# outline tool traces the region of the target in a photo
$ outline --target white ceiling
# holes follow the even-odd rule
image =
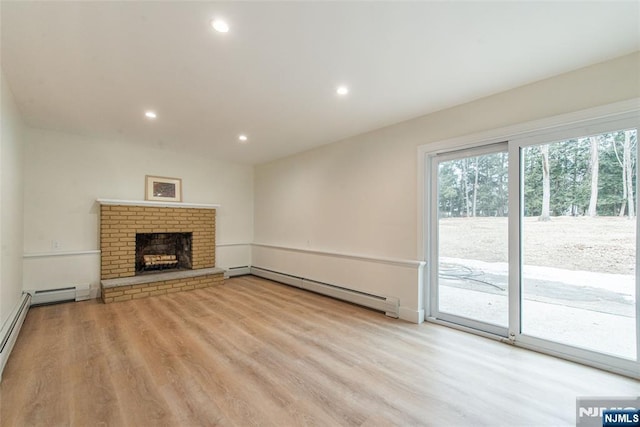
[[[288,2],[1,2],[1,65],[25,121],[30,126],[81,134],[119,138],[166,147],[179,147],[245,163],[261,163],[632,52],[640,49],[640,2],[580,2]],[[210,26],[211,17],[224,17],[232,29],[227,35],[214,32]],[[336,85],[346,82],[352,91],[342,99],[335,94]],[[158,119],[152,122],[143,117],[145,109],[157,110]],[[237,137],[241,132],[249,135],[249,144],[238,144]]]

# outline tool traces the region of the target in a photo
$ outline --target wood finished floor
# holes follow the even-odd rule
[[[640,382],[432,324],[415,325],[386,317],[379,313],[247,275],[229,280],[223,286],[145,299],[105,305],[95,301],[31,308],[4,374],[0,390],[0,426],[250,426],[295,426],[299,425],[348,426],[432,425],[437,426],[525,425],[544,426],[575,425],[575,396],[631,396],[640,393]]]

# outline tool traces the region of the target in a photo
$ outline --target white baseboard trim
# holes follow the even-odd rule
[[[89,298],[90,299],[96,299],[101,297],[101,289],[99,284],[97,285],[91,285],[90,289]]]
[[[425,313],[423,309],[417,310],[413,309],[401,306],[400,305],[399,312],[399,318],[406,321],[413,323],[419,324],[423,322],[425,318]]]

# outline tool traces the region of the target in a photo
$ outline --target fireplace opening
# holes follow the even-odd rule
[[[192,269],[192,233],[138,233],[136,236],[136,242],[135,271],[136,275],[154,272],[159,272],[169,270],[177,270]]]

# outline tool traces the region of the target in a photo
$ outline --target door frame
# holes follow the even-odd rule
[[[521,241],[520,226],[522,204],[521,183],[521,147],[607,131],[615,128],[636,127],[640,130],[640,97],[624,101],[552,117],[456,138],[430,143],[418,147],[418,256],[420,261],[424,261],[429,270],[421,276],[420,291],[424,297],[425,321],[441,324],[512,344],[624,375],[640,379],[640,261],[638,255],[640,244],[640,227],[636,230],[636,328],[637,360],[633,361],[544,340],[521,333],[520,250]],[[430,291],[437,270],[431,262],[433,258],[433,214],[434,194],[430,178],[433,173],[432,157],[447,153],[489,146],[508,140],[509,168],[508,174],[509,202],[509,320],[508,336],[478,329],[471,326],[453,323],[437,318],[437,312],[432,311],[434,299]],[[636,171],[636,179],[639,184],[640,166]],[[640,208],[640,201],[636,196],[636,206]],[[640,215],[635,220],[640,226]]]
[[[513,138],[509,143],[509,152],[517,161],[517,168],[509,169],[509,176],[514,175],[515,182],[509,181],[509,191],[517,191],[518,197],[513,199],[513,211],[510,210],[510,239],[509,243],[510,255],[510,291],[514,291],[514,306],[510,305],[510,326],[509,335],[512,341],[523,347],[606,369],[612,369],[640,379],[640,263],[639,252],[640,216],[636,215],[636,266],[635,271],[636,281],[636,357],[635,361],[528,335],[522,332],[522,303],[521,264],[520,260],[524,198],[522,192],[524,177],[522,173],[522,150],[529,146],[555,142],[634,127],[640,136],[640,117],[636,114],[622,114],[601,118],[597,118],[576,124],[570,124],[552,129],[543,130],[531,135]],[[637,211],[640,204],[636,193],[635,206]],[[636,167],[636,183],[640,183],[638,179],[638,167]],[[640,160],[636,146],[636,159]]]
[[[499,153],[508,153],[508,143],[505,141],[497,143],[486,144],[475,147],[449,151],[435,154],[430,157],[429,199],[431,200],[429,212],[429,232],[430,238],[428,244],[429,260],[437,260],[439,248],[439,229],[438,180],[439,170],[438,165],[443,162],[459,159]],[[508,326],[501,326],[457,315],[452,313],[440,312],[439,307],[439,264],[434,261],[428,273],[429,277],[429,287],[427,291],[430,295],[429,317],[431,321],[437,320],[481,331],[504,338],[508,336],[509,331]]]

